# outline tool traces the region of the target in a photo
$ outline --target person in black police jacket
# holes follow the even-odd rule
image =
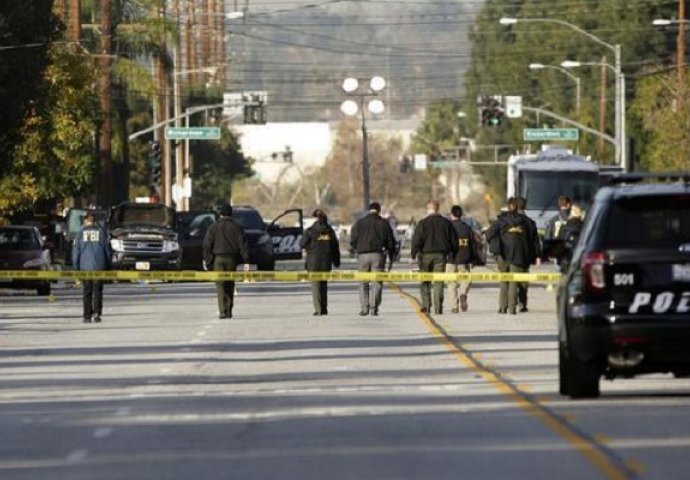
[[[531,226],[525,216],[520,214],[518,210],[519,203],[516,198],[511,197],[508,201],[508,212],[497,221],[499,231],[502,256],[506,266],[506,272],[513,273],[525,273],[534,259],[534,247],[531,237]],[[518,286],[516,282],[501,282],[499,301],[499,313],[517,314]]]
[[[84,271],[101,271],[109,269],[111,262],[111,250],[110,243],[104,230],[95,223],[95,215],[87,214],[84,218],[84,225],[75,238],[72,251],[73,266],[75,270]],[[83,280],[83,323],[97,322],[101,322],[103,298],[103,280]]]
[[[475,242],[472,229],[468,224],[461,220],[463,213],[462,209],[458,204],[451,207],[451,221],[458,237],[458,252],[453,256],[449,257],[446,267],[446,272],[455,273],[469,273],[473,262],[477,260],[475,256]],[[468,295],[471,284],[471,281],[449,281],[448,285],[450,297],[449,301],[451,305],[453,313],[458,313],[461,309],[464,313],[468,308]]]
[[[328,223],[327,214],[322,210],[318,209],[313,212],[313,216],[317,219],[315,223],[305,231],[300,241],[300,245],[306,252],[306,269],[311,272],[330,272],[333,266],[340,267],[340,255],[338,239],[333,229]],[[314,310],[313,316],[328,315],[327,288],[328,281],[312,281],[312,295]]]
[[[530,265],[535,265],[538,267],[541,261],[541,243],[539,238],[537,226],[536,222],[526,215],[525,210],[527,200],[523,197],[516,197],[518,208],[518,213],[526,219],[529,225],[528,238],[531,248],[531,256]],[[527,304],[528,300],[528,282],[518,282],[518,307],[520,312],[528,312],[528,308]],[[526,272],[529,272],[530,266],[528,265]]]
[[[384,270],[386,259],[386,253],[389,258],[389,271],[396,255],[396,241],[390,223],[380,216],[381,207],[379,203],[374,202],[369,205],[369,213],[357,221],[352,227],[350,243],[353,250],[357,253],[358,271],[367,272],[380,272]],[[359,286],[360,316],[367,316],[370,312],[374,316],[378,316],[382,295],[382,282],[376,282],[362,281]]]
[[[203,241],[203,257],[207,268],[211,268],[215,271],[235,272],[240,261],[244,264],[244,270],[249,271],[249,253],[248,242],[243,229],[232,217],[233,210],[230,205],[226,204],[219,207],[220,219],[208,229]],[[235,281],[217,281],[216,286],[220,319],[231,319],[234,302]]]
[[[411,255],[413,260],[417,260],[421,272],[445,272],[447,258],[456,254],[458,250],[458,239],[457,234],[451,222],[439,213],[439,202],[431,199],[427,204],[427,216],[418,223],[413,235],[411,247]],[[421,282],[422,312],[430,313],[432,303],[431,298],[431,282]],[[434,282],[434,313],[443,314],[443,296],[444,282]]]

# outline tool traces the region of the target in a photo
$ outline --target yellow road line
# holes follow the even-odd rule
[[[535,399],[506,380],[476,359],[471,353],[453,341],[450,335],[430,317],[422,312],[420,306],[415,297],[406,292],[395,283],[389,284],[412,305],[431,333],[468,369],[485,380],[527,412],[538,419],[555,433],[563,438],[574,447],[596,467],[606,478],[614,480],[623,480],[636,477],[635,472],[624,463],[606,451],[606,447],[581,432],[564,418],[551,411]]]

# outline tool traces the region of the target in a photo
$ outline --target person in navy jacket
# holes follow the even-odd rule
[[[104,230],[95,223],[95,217],[91,214],[87,214],[84,219],[84,225],[75,238],[72,255],[74,269],[81,271],[101,271],[109,269],[111,260],[111,250],[109,241]],[[83,323],[97,322],[101,321],[103,298],[103,280],[83,280]]]

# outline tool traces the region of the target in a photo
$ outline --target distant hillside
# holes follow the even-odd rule
[[[438,2],[401,1],[397,2],[326,2],[321,6],[313,8],[279,2],[280,8],[249,4],[249,13],[243,21],[236,21],[231,26],[231,51],[234,64],[230,75],[235,89],[269,90],[269,121],[333,120],[342,117],[338,107],[345,97],[340,88],[343,79],[348,76],[367,78],[377,74],[385,77],[389,85],[382,94],[389,118],[406,118],[414,115],[435,99],[459,96],[463,90],[462,81],[463,73],[469,62],[469,46],[467,34],[476,12],[482,5],[475,0]]]

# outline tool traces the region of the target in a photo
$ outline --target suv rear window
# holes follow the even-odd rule
[[[665,196],[648,196],[632,198],[624,198],[615,202],[610,213],[606,238],[606,243],[609,248],[632,247],[674,247],[690,241],[690,195],[667,195]]]

